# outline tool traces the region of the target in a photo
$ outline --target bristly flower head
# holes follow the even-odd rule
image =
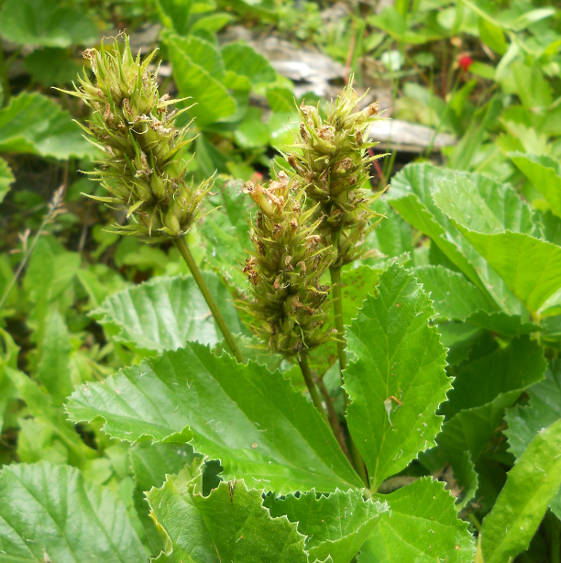
[[[318,203],[317,216],[321,218],[320,230],[325,239],[338,248],[338,266],[351,262],[361,254],[361,245],[366,231],[376,214],[369,206],[377,196],[372,193],[368,186],[370,163],[383,155],[371,157],[364,152],[377,144],[363,142],[372,123],[378,119],[378,104],[371,104],[361,111],[356,110],[359,99],[352,87],[352,78],[337,100],[328,105],[327,118],[323,121],[318,108],[302,104],[299,109],[301,119],[299,141],[294,147],[296,151],[288,151],[286,157],[310,199]]]
[[[253,301],[241,305],[255,319],[254,332],[267,341],[269,349],[287,356],[297,356],[302,352],[312,349],[334,337],[327,327],[328,314],[323,310],[323,303],[328,294],[330,288],[321,284],[321,277],[331,263],[332,248],[323,246],[316,231],[320,221],[311,222],[315,209],[304,210],[305,192],[297,188],[284,172],[280,172],[275,180],[266,187],[248,182],[244,190],[256,203],[258,211],[250,234],[254,249],[244,268],[252,287]]]
[[[196,188],[185,180],[186,161],[182,157],[183,150],[193,139],[186,139],[187,128],[179,129],[175,128],[175,120],[185,110],[168,112],[169,106],[183,100],[170,100],[168,94],[159,97],[157,71],[153,73],[147,68],[157,52],[155,51],[142,60],[132,54],[127,36],[122,54],[116,40],[114,52],[108,51],[102,44],[100,50],[88,49],[83,56],[90,61],[95,80],[91,82],[86,73],[79,80],[80,86],[68,93],[81,98],[93,111],[93,119],[83,128],[91,142],[105,153],[92,174],[110,192],[110,196],[93,198],[116,207],[124,207],[136,221],[124,226],[115,225],[114,231],[123,235],[131,235],[152,242],[185,234],[197,217],[200,201],[210,187],[209,180]]]

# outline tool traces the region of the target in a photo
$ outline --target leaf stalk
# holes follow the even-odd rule
[[[322,378],[318,376],[317,381],[317,385],[323,397],[326,404],[330,423],[336,438],[341,448],[352,465],[353,461],[346,443],[342,427],[341,426],[330,395],[328,390]]]
[[[347,365],[345,330],[343,316],[342,298],[341,277],[341,267],[330,267],[332,290],[332,298],[336,328],[338,333],[337,344],[337,348],[342,385],[343,383],[343,372]],[[369,482],[364,461],[361,454],[349,432],[349,440],[351,455],[355,469],[367,488],[369,487]],[[343,388],[345,404],[347,408],[350,401],[347,391]]]
[[[201,292],[232,353],[240,364],[244,362],[243,357],[232,334],[229,329],[216,302],[212,296],[206,283],[203,278],[199,269],[193,258],[191,253],[183,237],[176,237],[172,239],[181,254]]]
[[[325,422],[329,425],[329,421],[323,407],[321,399],[313,379],[309,365],[306,353],[302,353],[298,360],[299,365],[307,387],[312,399],[313,403],[322,416]]]

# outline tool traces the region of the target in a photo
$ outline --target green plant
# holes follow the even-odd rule
[[[540,193],[539,209],[529,206],[512,187],[480,173],[456,172],[421,163],[408,166],[394,178],[388,192],[373,202],[365,186],[369,176],[362,137],[375,114],[372,107],[359,112],[350,86],[322,119],[315,108],[302,107],[299,142],[286,153],[287,162],[267,186],[217,179],[211,191],[197,190],[187,181],[172,118],[167,118],[151,73],[126,50],[90,54],[96,66],[97,84],[86,82],[81,93],[96,110],[88,131],[106,150],[99,174],[112,194],[110,203],[127,207],[131,233],[175,244],[194,275],[161,278],[111,294],[100,292],[93,269],[79,270],[79,257],[62,249],[51,236],[39,237],[23,282],[41,345],[37,357],[24,356],[32,378],[20,371],[17,346],[7,332],[2,332],[1,412],[10,425],[17,418],[19,460],[40,463],[6,466],[0,475],[0,559],[140,561],[152,555],[159,561],[441,561],[506,563],[529,548],[534,561],[558,561],[561,474],[558,349],[560,340],[561,248],[558,244],[561,167],[555,159],[512,152],[509,157]],[[77,352],[68,347],[69,308],[68,287],[76,275],[96,306],[94,312],[112,346],[110,368],[128,365],[108,378],[106,367],[84,373],[72,368]],[[201,220],[183,222],[182,191],[206,211]],[[203,261],[196,262],[184,241],[185,232],[201,241],[207,247]],[[153,136],[138,126],[158,120]],[[254,223],[251,232],[240,210],[249,211]],[[331,293],[335,307],[331,316],[324,300]],[[425,236],[416,249],[413,227]],[[368,228],[382,213],[385,217],[373,232]],[[232,358],[221,340],[234,341]],[[79,434],[59,410],[62,403]],[[8,307],[21,296],[7,292]],[[242,272],[245,250],[254,246]]]

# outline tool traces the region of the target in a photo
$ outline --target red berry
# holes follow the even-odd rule
[[[466,55],[460,55],[458,59],[458,63],[460,68],[464,71],[468,71],[471,66],[473,62],[472,58]]]

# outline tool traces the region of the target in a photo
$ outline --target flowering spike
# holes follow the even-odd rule
[[[249,303],[240,303],[241,307],[255,319],[253,330],[259,336],[265,339],[270,349],[288,356],[297,356],[334,338],[327,326],[328,314],[322,307],[330,288],[321,283],[322,276],[331,263],[332,248],[322,245],[321,237],[316,232],[320,221],[309,222],[310,213],[305,210],[305,192],[289,179],[286,173],[281,171],[273,181],[266,187],[248,181],[244,190],[253,200],[258,208],[257,215],[250,233],[254,248],[243,269],[248,278],[254,299]]]
[[[185,234],[197,218],[201,200],[211,187],[208,180],[198,187],[187,183],[184,176],[186,168],[182,160],[182,149],[193,140],[185,140],[186,129],[176,129],[175,121],[181,112],[168,112],[168,106],[184,100],[170,100],[167,94],[160,97],[155,73],[149,71],[148,66],[155,56],[157,49],[142,60],[139,53],[136,57],[132,54],[127,36],[122,52],[116,40],[114,49],[108,50],[102,43],[100,50],[88,49],[82,54],[89,60],[96,80],[92,83],[85,72],[74,91],[67,93],[81,98],[93,111],[93,117],[84,128],[90,141],[104,153],[93,176],[110,192],[111,197],[93,198],[113,206],[127,209],[127,216],[134,220],[127,226],[114,225],[113,231],[119,234],[133,236],[152,242]]]
[[[316,218],[322,221],[319,228],[322,236],[339,250],[334,267],[341,267],[361,255],[363,239],[372,219],[378,216],[371,208],[371,204],[376,197],[365,186],[369,179],[369,166],[374,157],[365,156],[365,150],[374,145],[363,141],[372,122],[378,120],[378,104],[371,104],[361,111],[355,109],[360,100],[352,88],[352,77],[348,85],[337,99],[328,106],[327,118],[323,121],[318,107],[308,106],[303,102],[299,108],[301,123],[298,143],[284,156],[295,172],[295,178],[304,188],[308,197],[317,204]]]

